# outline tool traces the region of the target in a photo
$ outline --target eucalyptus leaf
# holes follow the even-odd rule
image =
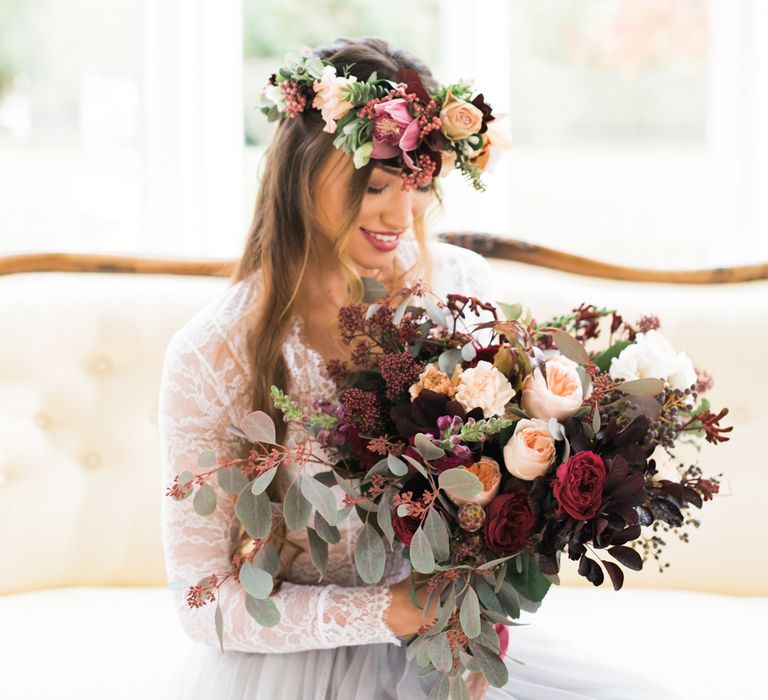
[[[329,544],[337,544],[340,540],[340,533],[337,526],[330,525],[323,517],[319,511],[316,511],[314,519],[314,528],[318,535],[320,537]],[[339,510],[337,512],[337,520],[338,518]]]
[[[387,462],[389,470],[396,476],[403,476],[408,473],[408,465],[401,459],[390,452],[387,457]]]
[[[499,590],[497,596],[509,617],[516,619],[520,617],[520,600],[516,590],[508,581],[504,581]]]
[[[463,630],[467,637],[472,639],[480,635],[481,629],[481,624],[479,602],[478,597],[472,586],[468,587],[461,604],[459,614],[459,619]]]
[[[221,651],[224,652],[223,635],[223,616],[220,607],[220,601],[218,597],[216,601],[215,616],[215,628]]]
[[[214,451],[210,449],[205,449],[199,456],[197,461],[197,465],[202,468],[206,468],[217,464],[217,459]]]
[[[433,685],[430,690],[427,696],[427,700],[449,700],[450,696],[450,678],[446,675],[441,675]]]
[[[427,574],[433,572],[435,568],[435,561],[431,546],[427,536],[420,525],[413,534],[409,549],[409,556],[414,569],[419,572]]]
[[[439,513],[435,508],[431,508],[428,513],[424,523],[424,531],[430,543],[436,561],[444,561],[448,559],[450,555],[449,544],[449,532],[446,523]]]
[[[568,358],[580,365],[586,365],[589,361],[589,356],[583,345],[565,331],[557,329],[554,333],[554,339],[561,353]]]
[[[395,535],[392,523],[392,504],[393,492],[391,489],[384,492],[380,501],[377,513],[377,522],[382,532],[386,538],[391,548],[394,542]]]
[[[427,461],[433,460],[445,456],[445,451],[440,447],[436,445],[423,433],[417,433],[414,438],[414,447],[419,454]]]
[[[438,480],[439,487],[449,494],[461,498],[468,499],[478,495],[483,491],[483,485],[475,474],[463,468],[452,468],[444,471],[439,475]]]
[[[182,499],[187,498],[192,493],[195,476],[192,472],[186,470],[179,473],[177,480],[178,485],[182,490]]]
[[[445,673],[451,670],[452,664],[452,655],[449,642],[448,637],[446,632],[442,632],[431,639],[429,643],[429,656],[432,663],[436,669]]]
[[[216,473],[217,480],[223,491],[228,494],[233,495],[239,494],[245,486],[251,484],[248,480],[242,473],[239,467],[235,465],[232,465],[218,470]]]
[[[239,426],[251,442],[258,442],[270,444],[275,444],[276,440],[276,429],[273,419],[263,411],[257,410],[246,415],[240,422]]]
[[[448,321],[446,312],[438,306],[435,300],[430,295],[425,295],[423,302],[424,307],[430,319],[436,324],[448,328]]]
[[[201,516],[207,516],[215,511],[217,502],[217,495],[214,489],[208,484],[204,484],[196,491],[193,501],[194,510]]]
[[[664,391],[665,381],[659,378],[646,377],[641,379],[626,381],[617,384],[617,388],[623,393],[638,396],[655,396]]]
[[[280,570],[280,559],[275,545],[270,540],[258,550],[254,556],[253,561],[254,565],[258,566],[268,572],[272,577],[276,577]]]
[[[464,678],[459,674],[451,676],[448,676],[450,683],[450,696],[451,700],[472,700]]]
[[[398,306],[394,313],[392,321],[393,325],[398,326],[402,320],[408,306],[409,298],[410,297],[406,297]]]
[[[447,349],[438,356],[438,365],[439,369],[449,376],[453,376],[456,367],[462,360],[462,354],[460,349]]]
[[[277,473],[277,467],[268,470],[259,475],[253,482],[251,488],[252,493],[256,495],[265,491]]]
[[[235,508],[236,514],[249,536],[255,539],[265,539],[272,529],[272,505],[268,496],[264,493],[256,495],[251,494],[249,481],[238,496]]]
[[[312,505],[308,499],[302,493],[301,482],[304,475],[300,475],[292,482],[287,491],[284,499],[283,512],[286,524],[288,528],[294,531],[304,530],[309,520],[312,510]]]
[[[484,576],[477,576],[475,579],[476,590],[480,601],[484,607],[500,614],[507,615],[492,586],[486,581]]]
[[[365,277],[361,277],[364,287],[364,295],[363,302],[367,304],[376,302],[388,293],[387,288],[380,282],[371,278]]]
[[[358,538],[354,554],[355,564],[358,572],[365,583],[372,584],[379,582],[384,572],[386,560],[386,553],[381,537],[370,523],[365,523]]]
[[[503,687],[507,682],[509,677],[508,670],[505,664],[496,653],[473,640],[470,640],[469,645],[473,655],[481,671],[490,685],[494,687]]]
[[[335,496],[331,489],[312,477],[304,476],[301,481],[301,489],[302,493],[330,525],[335,525],[337,516],[337,505]]]
[[[477,353],[473,343],[469,340],[461,349],[461,356],[464,361],[470,362],[476,357]]]
[[[380,309],[382,305],[378,303],[371,303],[368,307],[364,316],[365,320],[370,320],[371,317]]]
[[[403,454],[402,457],[417,470],[420,474],[426,478],[428,478],[428,473],[426,469],[423,464],[409,455]]]
[[[310,549],[310,556],[319,573],[319,582],[324,578],[328,562],[328,543],[319,537],[318,533],[314,529],[307,527],[307,532]]]
[[[241,568],[239,577],[240,581],[247,593],[256,598],[263,599],[268,597],[272,591],[274,583],[272,575],[252,562],[246,561]]]
[[[246,609],[256,622],[263,627],[272,627],[279,623],[280,619],[280,613],[272,598],[258,599],[246,593]]]

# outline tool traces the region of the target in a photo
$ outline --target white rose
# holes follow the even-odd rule
[[[468,411],[476,407],[482,407],[484,418],[504,415],[506,404],[515,396],[516,392],[504,374],[489,362],[481,359],[476,366],[463,371],[454,398]]]
[[[628,381],[650,377],[664,379],[674,388],[685,388],[696,383],[696,373],[692,362],[684,352],[676,352],[666,338],[654,328],[645,333],[637,333],[635,343],[624,349],[617,357],[612,359],[609,372],[612,379],[622,379]]]

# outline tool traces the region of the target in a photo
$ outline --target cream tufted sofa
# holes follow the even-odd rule
[[[3,342],[0,380],[0,699],[172,698],[183,662],[197,644],[184,636],[176,620],[167,591],[158,517],[165,484],[160,483],[156,403],[163,350],[172,333],[227,285],[227,262],[134,260],[110,257],[51,255],[0,259],[0,316]],[[703,274],[763,279],[717,284],[611,279],[607,277],[648,278],[652,274],[607,266],[528,246],[466,236],[452,239],[492,256],[499,300],[524,302],[539,319],[585,302],[616,307],[630,319],[656,311],[668,338],[714,375],[713,406],[729,406],[733,440],[716,448],[706,447],[700,457],[706,472],[728,474],[723,495],[705,506],[702,526],[691,534],[691,543],[671,542],[667,550],[671,568],[661,574],[649,563],[645,572],[629,572],[622,592],[586,585],[570,565],[530,626],[514,630],[543,645],[586,656],[597,653],[601,661],[657,676],[685,698],[768,698],[765,658],[768,654],[768,549],[764,532],[768,379],[763,362],[768,340],[768,275],[765,267]]]

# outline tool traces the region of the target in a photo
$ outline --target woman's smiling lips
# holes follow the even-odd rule
[[[398,245],[399,240],[403,232],[379,231],[373,231],[360,227],[361,232],[373,247],[380,251],[384,252],[394,250]]]

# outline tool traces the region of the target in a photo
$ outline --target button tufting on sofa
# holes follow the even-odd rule
[[[114,365],[111,359],[104,355],[99,355],[91,359],[88,366],[89,370],[96,376],[103,376],[111,373],[114,369]]]
[[[95,468],[101,466],[102,462],[102,458],[97,452],[93,451],[89,451],[82,456],[81,461],[84,466],[91,468]]]
[[[40,411],[35,415],[34,420],[35,422],[41,429],[46,430],[50,427],[52,422],[48,415],[42,411]]]

